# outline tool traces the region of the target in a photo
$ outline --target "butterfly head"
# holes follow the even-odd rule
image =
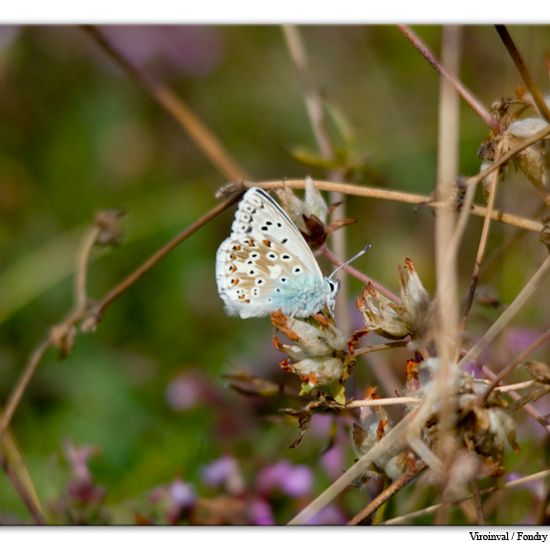
[[[326,291],[326,304],[330,311],[334,314],[335,303],[337,294],[340,288],[340,284],[341,284],[340,280],[329,277],[325,277]]]

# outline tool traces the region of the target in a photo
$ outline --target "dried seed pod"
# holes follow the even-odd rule
[[[302,382],[302,393],[307,393],[315,389],[324,391],[341,403],[345,403],[343,382],[347,377],[353,361],[353,356],[348,352],[346,340],[336,326],[333,318],[319,315],[304,320],[288,317],[277,311],[271,315],[272,323],[276,331],[285,335],[289,341],[283,344],[276,334],[273,342],[276,348],[286,354],[288,358],[280,364],[283,369],[299,376]]]
[[[401,305],[382,295],[370,282],[363,290],[356,304],[362,314],[366,329],[390,339],[401,339],[409,335],[415,340],[422,340],[425,336],[430,325],[431,317],[431,301],[427,292],[423,286],[412,261],[406,257],[404,267],[399,266]]]

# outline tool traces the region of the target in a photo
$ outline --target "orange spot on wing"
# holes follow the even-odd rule
[[[267,239],[263,240],[262,242],[266,247],[270,247],[271,245],[271,241]]]

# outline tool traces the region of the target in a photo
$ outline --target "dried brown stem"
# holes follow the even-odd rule
[[[400,448],[411,433],[416,431],[423,426],[430,414],[429,408],[420,406],[409,413],[399,422],[380,440],[360,458],[344,473],[337,479],[324,491],[294,517],[288,524],[293,525],[304,524],[326,506],[352,483],[354,479],[363,474],[370,465],[384,453],[389,452],[396,448]]]
[[[485,519],[483,509],[483,504],[481,498],[481,494],[479,486],[477,480],[473,480],[471,484],[472,488],[472,497],[475,506],[476,514],[477,525],[485,525]]]
[[[122,294],[138,281],[170,252],[190,236],[225,210],[239,200],[240,196],[238,193],[221,202],[205,214],[159,249],[133,272],[117,285],[102,298],[94,309],[92,315],[85,323],[86,330],[93,330],[109,306]]]
[[[499,170],[495,170],[491,175],[489,195],[487,202],[487,212],[483,224],[471,278],[471,280],[460,326],[460,331],[465,331],[467,326],[470,312],[473,304],[475,292],[478,284],[480,267],[484,257],[488,239],[491,222],[491,214],[494,208],[496,193],[499,181]]]
[[[484,393],[481,399],[482,403],[486,401],[490,394],[504,378],[510,374],[517,366],[523,362],[533,353],[548,340],[550,339],[550,329],[548,329],[527,347],[523,350],[508,364],[496,374],[495,378],[493,378],[489,386]]]
[[[541,285],[542,281],[550,269],[550,256],[548,256],[531,278],[508,307],[486,332],[466,354],[460,361],[458,365],[462,367],[472,361],[476,360],[488,345],[510,321],[513,317],[523,306],[530,297]]]
[[[417,462],[412,466],[398,479],[394,481],[384,490],[371,501],[365,508],[355,515],[352,519],[347,522],[348,525],[357,525],[371,515],[391,497],[414,479],[426,468],[426,465],[421,462]]]
[[[9,463],[4,457],[0,457],[0,462],[3,469],[21,499],[32,515],[36,524],[41,525],[45,525],[47,522],[40,509],[36,506],[35,501],[29,493],[25,485],[21,481],[21,480]]]
[[[474,176],[468,178],[467,185],[476,185],[484,179],[495,170],[505,164],[518,153],[537,142],[542,140],[550,134],[550,125],[548,125],[530,137],[521,142],[515,147],[511,149],[500,157],[486,168]]]
[[[455,361],[459,346],[458,325],[458,292],[456,255],[449,256],[448,251],[455,224],[454,185],[457,178],[458,164],[459,112],[459,98],[457,92],[448,79],[441,77],[438,112],[438,140],[436,198],[443,206],[436,210],[434,231],[437,284],[436,290],[437,324],[435,343],[439,360],[439,367],[434,379],[437,393],[441,400],[441,410],[438,431],[439,435],[435,447],[437,457],[448,466],[443,472],[449,471],[451,464],[455,457],[456,440],[453,436],[455,422],[456,398],[449,386],[448,381],[450,364]],[[459,72],[460,63],[461,39],[460,26],[444,26],[442,32],[442,67],[451,77],[456,79]],[[443,488],[447,483],[444,472],[440,480]],[[425,446],[420,439],[416,438],[423,451]],[[423,455],[419,455],[426,463],[430,464]]]
[[[51,334],[41,342],[33,352],[22,374],[12,392],[7,402],[4,412],[0,421],[0,441],[4,436],[6,430],[10,423],[14,413],[23,395],[25,390],[48,349],[54,343]]]
[[[333,156],[333,149],[329,134],[326,128],[324,118],[324,110],[319,92],[316,86],[310,70],[306,52],[299,30],[295,25],[283,25],[283,32],[290,55],[297,68],[303,87],[306,107],[311,125],[321,156],[325,159],[331,159]]]
[[[411,397],[397,397],[393,398],[386,398],[363,400],[355,400],[351,401],[346,404],[346,408],[370,407],[381,406],[399,405],[416,404],[420,402],[420,399]]]
[[[28,469],[25,464],[11,431],[8,429],[4,435],[2,443],[0,447],[0,461],[4,461],[11,468],[10,479],[13,477],[17,478],[17,482],[23,489],[27,498],[33,502],[33,508],[38,509],[41,515],[45,517],[44,510],[37,493]]]
[[[450,502],[441,503],[397,517],[390,519],[383,523],[385,525],[392,525],[401,524],[408,520],[414,519],[423,515],[437,511],[441,507],[451,504],[455,505],[470,499],[475,495],[469,495]],[[509,482],[499,487],[493,487],[480,491],[480,495],[484,495],[523,485],[524,484],[537,480],[543,479],[550,476],[550,469],[548,469],[543,471]]]
[[[484,262],[479,274],[480,278],[484,277],[494,267],[498,265],[498,260],[515,245],[517,244],[529,234],[521,229],[517,228],[509,238],[497,248],[493,252]],[[545,209],[545,205],[541,205],[533,211],[531,218],[540,218]]]
[[[75,310],[83,310],[87,305],[86,281],[88,269],[87,269],[91,253],[101,229],[96,225],[87,233],[81,247],[80,251],[77,255],[75,278]]]
[[[547,122],[550,122],[550,111],[539,88],[532,76],[505,25],[495,25],[496,30],[514,63],[530,93],[539,112]]]
[[[406,25],[398,25],[398,27],[403,34],[439,74],[447,80],[455,89],[463,99],[485,123],[489,127],[498,133],[499,129],[498,123],[485,108],[463,84],[454,76],[447,71],[441,64],[427,46],[414,32],[411,28]]]
[[[326,126],[324,110],[321,97],[311,72],[302,38],[299,29],[293,25],[284,25],[283,30],[290,55],[298,70],[303,85],[306,107],[317,145],[322,158],[329,160],[334,157],[334,149]],[[336,299],[336,315],[339,319],[340,329],[344,334],[348,334],[350,330],[349,316],[347,314],[347,287],[345,276],[341,282],[340,290]],[[331,220],[346,218],[344,195],[337,191],[333,191],[330,196],[331,202],[338,205],[331,214]],[[338,231],[331,235],[333,248],[337,256],[342,258],[346,256],[346,232]],[[328,172],[329,179],[340,180],[344,178],[344,172],[338,168]]]
[[[396,348],[405,347],[409,344],[409,340],[401,340],[394,342],[389,342],[378,344],[356,349],[354,351],[354,356],[357,357],[368,354],[369,353],[381,351],[383,350]]]
[[[509,389],[507,392],[514,402],[514,406],[519,403],[519,404],[525,411],[528,414],[543,427],[550,433],[550,424],[548,420],[540,414],[538,410],[534,406],[529,403],[524,404],[522,401],[523,400],[522,396],[515,391]],[[496,377],[496,376],[491,370],[484,366],[482,370],[485,375],[492,380]],[[498,392],[498,387],[493,390]]]
[[[231,156],[214,134],[189,107],[184,101],[180,98],[167,86],[154,80],[140,70],[112,45],[102,32],[97,27],[85,25],[81,27],[109,56],[121,68],[134,80],[143,91],[161,107],[189,134],[192,139],[212,163],[227,179],[232,180],[249,179],[250,177],[246,172]]]
[[[321,191],[338,191],[347,195],[357,196],[429,207],[435,209],[446,206],[429,196],[366,186],[321,180],[315,180],[315,184]],[[544,228],[542,223],[515,215],[494,210],[490,215],[491,219],[513,226],[539,233]],[[243,188],[257,186],[267,190],[278,189],[289,187],[295,189],[303,189],[306,181],[302,179],[289,179],[285,180],[252,182],[243,182]],[[472,205],[471,213],[482,218],[487,215],[487,208],[479,205]]]

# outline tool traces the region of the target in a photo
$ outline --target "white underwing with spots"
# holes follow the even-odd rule
[[[230,235],[218,248],[216,260],[216,276],[219,295],[225,303],[227,313],[245,318],[266,316],[280,309],[285,315],[293,317],[310,317],[327,306],[333,314],[335,298],[339,288],[339,281],[323,275],[313,253],[300,232],[277,202],[260,188],[250,188],[243,196],[236,212]]]

